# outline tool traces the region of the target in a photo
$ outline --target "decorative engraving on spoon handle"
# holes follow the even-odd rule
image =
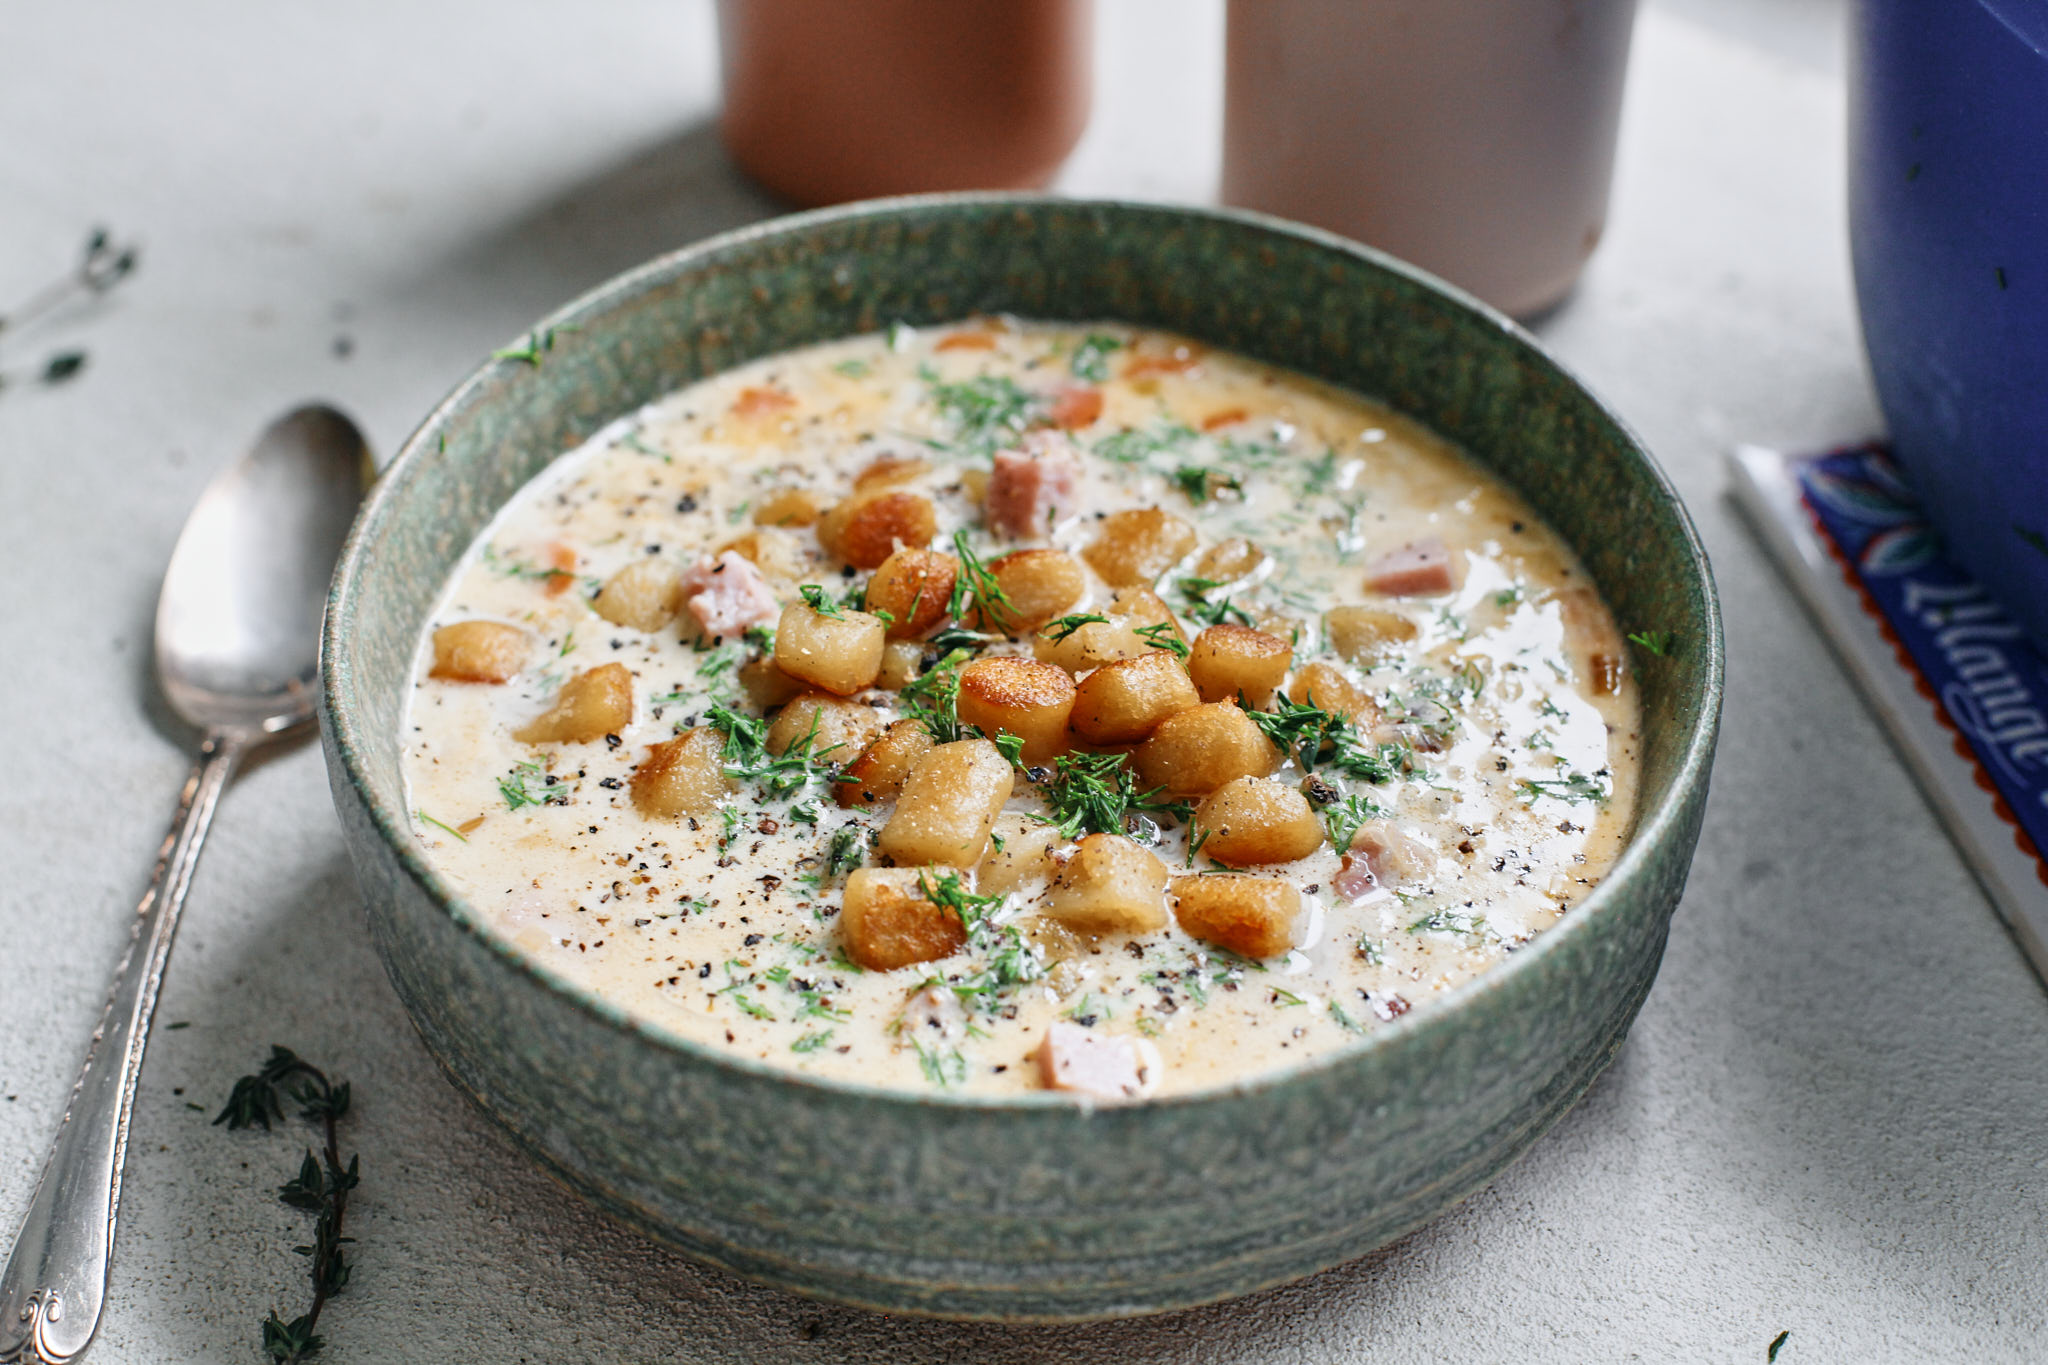
[[[0,1282],[0,1361],[65,1362],[84,1350],[97,1326],[106,1292],[130,1115],[161,979],[199,853],[218,800],[244,749],[240,737],[217,731],[209,735],[184,786],[149,887],[139,904],[132,932],[40,1180]]]

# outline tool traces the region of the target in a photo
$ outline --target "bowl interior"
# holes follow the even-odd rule
[[[479,530],[530,477],[614,419],[697,379],[774,351],[905,322],[919,326],[994,311],[1055,320],[1113,319],[1170,329],[1373,396],[1431,425],[1519,490],[1581,555],[1626,633],[1669,632],[1675,643],[1665,656],[1636,651],[1644,714],[1643,775],[1635,840],[1605,884],[1578,912],[1463,989],[1482,986],[1563,935],[1599,931],[1596,911],[1688,789],[1706,778],[1719,702],[1722,640],[1705,558],[1675,493],[1622,425],[1513,324],[1405,265],[1330,235],[1248,215],[1167,207],[995,196],[942,196],[825,210],[741,231],[655,261],[570,305],[464,383],[410,439],[360,518],[338,576],[327,628],[327,702],[338,751],[400,859],[461,920],[484,927],[434,876],[404,817],[397,740],[417,636],[446,576]]]

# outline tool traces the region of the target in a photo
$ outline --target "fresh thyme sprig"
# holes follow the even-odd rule
[[[238,1078],[215,1124],[237,1129],[260,1126],[267,1130],[285,1115],[285,1100],[297,1106],[297,1117],[320,1126],[322,1142],[319,1154],[307,1149],[297,1176],[279,1188],[279,1198],[291,1207],[316,1214],[312,1243],[293,1248],[309,1258],[314,1297],[307,1312],[287,1322],[274,1309],[261,1326],[261,1345],[271,1359],[288,1365],[316,1354],[325,1343],[315,1329],[328,1300],[348,1285],[351,1270],[342,1248],[354,1241],[343,1234],[349,1192],[359,1184],[359,1157],[351,1155],[345,1168],[339,1153],[337,1123],[349,1110],[351,1094],[348,1082],[331,1082],[325,1073],[286,1048],[273,1044],[270,1056],[256,1073]]]
[[[116,244],[107,228],[95,228],[88,236],[80,258],[69,272],[36,292],[14,309],[0,316],[0,333],[15,331],[50,313],[76,296],[105,294],[132,273],[139,261],[138,248]]]
[[[133,272],[139,258],[136,247],[116,245],[105,228],[95,228],[88,236],[80,259],[67,274],[37,291],[11,312],[0,314],[0,338],[10,330],[17,331],[51,314],[76,297],[103,295]],[[81,349],[67,349],[50,354],[36,373],[43,385],[56,385],[72,379],[85,368],[89,356]],[[4,388],[12,376],[0,370],[0,388]]]

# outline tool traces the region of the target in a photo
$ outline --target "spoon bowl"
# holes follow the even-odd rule
[[[204,732],[198,761],[183,787],[174,818],[35,1194],[0,1281],[0,1361],[68,1362],[88,1345],[102,1315],[117,1217],[128,1123],[161,980],[194,867],[220,794],[250,749],[302,733],[314,715],[324,594],[372,465],[365,441],[350,420],[330,407],[297,408],[267,428],[247,456],[211,482],[182,532],[163,582],[154,634],[159,681],[174,710]]]
[[[318,671],[318,625],[326,592],[371,462],[364,439],[346,415],[316,404],[289,412],[264,431],[249,454],[210,483],[181,533],[163,581],[154,631],[158,681],[174,709],[194,726],[276,734],[305,725],[313,719]]]

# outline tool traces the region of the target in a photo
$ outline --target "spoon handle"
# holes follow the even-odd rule
[[[25,1220],[0,1281],[0,1361],[65,1362],[84,1349],[96,1329],[106,1294],[130,1115],[161,980],[191,878],[218,800],[246,746],[242,736],[218,730],[209,734],[181,793],[176,814],[159,855],[151,884],[138,905],[136,922]]]

